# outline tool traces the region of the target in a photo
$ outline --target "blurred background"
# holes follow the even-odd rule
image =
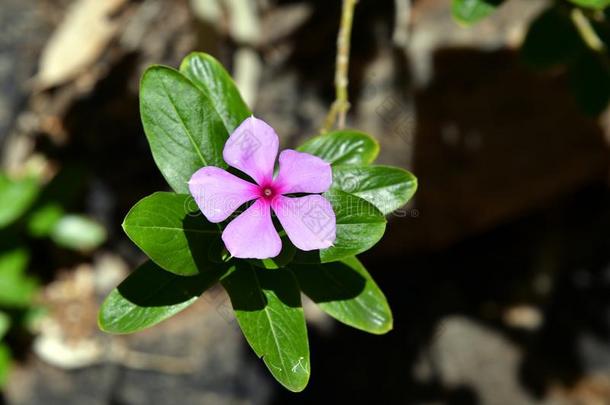
[[[201,50],[216,56],[232,74],[254,113],[275,127],[285,147],[293,147],[318,132],[333,97],[335,47],[341,9],[339,0],[0,0],[0,378],[3,403],[52,405],[223,404],[379,403],[384,404],[610,404],[610,116],[605,112],[610,92],[606,17],[603,12],[577,11],[567,1],[507,0],[488,17],[468,28],[454,20],[450,0],[360,0],[356,7],[352,40],[348,126],[372,133],[381,142],[380,162],[408,168],[420,179],[415,201],[391,216],[386,238],[361,258],[386,294],[395,314],[395,329],[385,336],[373,336],[339,325],[306,304],[310,326],[312,379],[304,393],[292,395],[275,382],[241,337],[225,293],[216,289],[183,313],[145,332],[113,338],[98,331],[95,314],[103,297],[145,258],[121,230],[122,219],[133,204],[150,193],[168,188],[154,164],[138,116],[139,77],[149,64],[177,65],[190,50]]]

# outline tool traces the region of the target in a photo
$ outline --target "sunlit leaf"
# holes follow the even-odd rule
[[[610,0],[568,0],[571,2],[579,6],[588,8],[597,9],[602,9],[610,5]]]
[[[17,246],[8,246],[5,241],[0,249],[0,305],[6,307],[26,307],[30,305],[37,290],[37,284],[35,280],[27,276],[25,272],[29,261],[29,253],[25,248]]]
[[[222,247],[214,243],[220,237],[220,230],[218,226],[207,221],[198,208],[191,196],[166,192],[157,192],[139,201],[128,213],[123,224],[123,228],[132,241],[146,253],[151,259],[165,270],[180,275],[195,275],[206,270],[213,264],[210,259],[210,247],[218,250]]]
[[[307,384],[310,374],[309,350],[306,325],[300,299],[300,293],[293,275],[285,269],[271,270],[259,269],[247,264],[239,267],[221,281],[228,293],[240,327],[246,339],[256,354],[261,357],[274,377],[289,390],[297,392],[303,390]]]
[[[343,166],[338,166],[333,168],[333,189],[341,190],[359,197],[371,203],[380,210],[383,214],[387,214],[405,205],[414,194],[417,188],[417,180],[412,174],[405,170],[395,167],[370,165],[372,166],[356,166],[347,165]]]
[[[60,220],[56,222],[51,231],[50,236],[53,241],[60,246],[70,249],[82,251],[89,251],[94,249],[101,245],[106,239],[107,234],[105,228],[100,224],[85,216],[72,214],[63,216]]]
[[[13,180],[0,173],[0,228],[6,227],[21,217],[34,202],[39,191],[39,186],[37,181],[33,178],[26,178],[18,180]]]
[[[194,172],[204,166],[227,167],[221,154],[229,135],[224,123],[215,108],[212,99],[204,93],[187,78],[179,72],[167,67],[155,66],[147,69],[142,78],[140,90],[140,110],[143,126],[156,164],[173,190],[179,193],[188,193],[187,183]]]
[[[471,25],[490,15],[504,0],[453,0],[451,7],[453,17],[459,22],[465,25]]]
[[[317,156],[334,165],[349,164],[369,164],[373,162],[379,153],[379,146],[376,140],[364,133],[351,130],[343,130],[326,133],[312,138],[296,149],[302,152],[306,152]]]
[[[233,132],[242,121],[252,115],[251,111],[243,100],[233,80],[221,64],[214,58],[211,55],[199,52],[194,52],[187,56],[182,62],[179,70],[187,77],[201,90],[209,97],[216,111],[221,118],[229,134]]]

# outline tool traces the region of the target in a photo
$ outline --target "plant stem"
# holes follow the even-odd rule
[[[336,97],[325,119],[323,128],[321,129],[321,133],[328,132],[337,122],[338,128],[343,129],[345,126],[346,114],[350,107],[348,99],[348,75],[351,32],[352,28],[354,9],[358,0],[343,0],[340,28],[337,39],[337,50],[334,83],[335,81],[335,89]]]
[[[577,29],[581,37],[587,46],[592,50],[599,53],[604,51],[605,47],[603,43],[595,31],[591,23],[584,14],[581,9],[577,8],[573,8],[571,14],[571,18],[573,23]]]

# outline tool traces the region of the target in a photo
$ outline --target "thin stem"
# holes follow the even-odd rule
[[[351,32],[352,28],[354,9],[358,0],[343,0],[343,3],[340,27],[337,40],[337,51],[334,83],[335,81],[335,89],[336,97],[327,115],[321,133],[328,132],[337,122],[338,128],[343,129],[345,126],[346,114],[350,107],[348,99],[348,75]]]
[[[603,52],[605,48],[604,44],[595,31],[591,23],[584,14],[581,9],[577,8],[573,8],[571,14],[571,18],[573,23],[577,29],[581,37],[587,46],[592,50],[599,53]]]

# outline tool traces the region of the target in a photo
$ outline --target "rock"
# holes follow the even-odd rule
[[[164,405],[179,402],[186,405],[215,404],[221,405],[248,404],[267,404],[275,385],[262,363],[248,347],[234,318],[229,299],[220,287],[207,291],[194,305],[172,318],[150,329],[129,336],[111,336],[98,331],[96,318],[99,302],[96,289],[102,286],[90,266],[80,266],[77,270],[68,273],[46,288],[47,306],[51,311],[48,319],[42,323],[40,335],[33,346],[40,359],[32,359],[12,373],[5,393],[7,405],[66,405],[97,404]],[[119,263],[111,264],[107,259],[97,261],[96,271],[101,271],[110,266],[123,266]]]
[[[112,0],[101,2],[94,0],[79,0],[71,6],[62,22],[53,33],[42,52],[39,71],[36,77],[37,86],[42,89],[56,86],[64,83],[82,74],[96,62],[119,30],[120,22],[116,15],[125,4],[127,0]]]
[[[0,146],[3,142],[14,122],[16,114],[26,98],[29,91],[29,81],[36,71],[38,55],[45,43],[51,30],[51,25],[45,13],[47,6],[36,0],[3,0],[0,15]]]
[[[466,386],[475,398],[474,402],[489,405],[529,404],[542,404],[546,402],[535,400],[524,388],[517,377],[522,354],[517,347],[493,330],[460,316],[451,316],[442,320],[442,332],[437,334],[426,354],[420,360],[415,372],[423,382],[432,376],[432,370],[443,386],[450,390],[457,390]]]

